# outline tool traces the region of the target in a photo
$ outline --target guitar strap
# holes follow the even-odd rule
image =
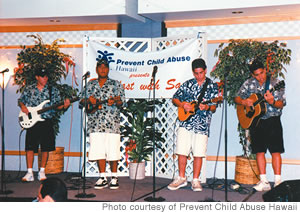
[[[205,92],[207,89],[208,81],[209,81],[207,77],[206,79],[200,94],[198,98],[198,101],[199,103],[203,101],[202,100],[204,96]]]
[[[51,106],[52,94],[52,85],[49,85],[48,89],[49,87],[49,96],[50,104]]]
[[[270,79],[270,75],[267,75],[267,77],[265,85],[265,93],[268,89],[269,91]]]

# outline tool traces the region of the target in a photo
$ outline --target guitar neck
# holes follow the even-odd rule
[[[264,96],[265,95],[263,95],[259,97],[257,101],[253,103],[253,106],[255,106],[260,103],[260,102],[265,101]],[[271,93],[275,90],[275,89],[274,87],[269,90]]]
[[[100,101],[97,101],[95,106],[97,107],[98,106],[103,104],[104,103],[108,102],[108,99]]]
[[[39,114],[46,112],[46,111],[54,109],[64,104],[63,100],[62,102],[60,102],[56,104],[52,105],[48,107],[43,108],[37,111],[38,115]],[[81,98],[77,97],[76,98],[70,99],[71,104],[72,103],[79,100]]]
[[[201,102],[201,104],[208,104],[212,102],[212,100],[208,100],[208,101]],[[198,101],[198,106],[200,104]]]

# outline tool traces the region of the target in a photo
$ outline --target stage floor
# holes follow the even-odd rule
[[[195,192],[191,190],[191,184],[189,183],[187,187],[174,191],[167,190],[167,186],[171,181],[171,179],[155,178],[155,193],[153,196],[153,177],[147,177],[142,180],[137,180],[136,183],[128,177],[119,177],[120,188],[116,190],[110,190],[108,187],[101,190],[97,190],[93,188],[94,183],[99,179],[97,178],[86,177],[85,192],[83,189],[83,181],[78,173],[62,173],[58,174],[47,175],[48,178],[54,176],[64,180],[68,188],[68,199],[71,201],[88,201],[121,202],[145,202],[145,198],[148,197],[164,198],[166,202],[196,202],[207,201],[225,202],[226,194],[227,192],[227,202],[263,202],[263,192],[252,193],[252,185],[244,185],[237,191],[231,189],[230,186],[235,181],[227,180],[228,188],[226,193],[224,187],[224,180],[215,180],[214,187],[213,186],[213,179],[208,179],[206,184],[203,184],[203,192]],[[21,182],[21,178],[26,172],[20,172],[5,171],[5,184],[3,184],[5,191],[12,191],[12,194],[0,194],[0,202],[30,202],[36,197],[40,183],[36,178],[34,182],[26,183]],[[82,194],[93,194],[96,196],[92,198],[79,198],[75,195]]]

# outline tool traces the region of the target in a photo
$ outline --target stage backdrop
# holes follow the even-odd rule
[[[170,48],[152,52],[136,52],[124,51],[124,49],[114,48],[100,43],[94,38],[87,38],[86,43],[86,71],[90,71],[92,78],[97,76],[95,70],[96,62],[101,59],[106,59],[109,63],[110,70],[109,75],[110,78],[120,81],[124,87],[126,98],[148,98],[150,90],[156,89],[156,97],[161,98],[171,98],[182,82],[193,77],[192,73],[191,64],[192,60],[199,58],[199,42],[197,36],[192,39],[188,40]],[[151,80],[153,75],[154,69],[158,69],[155,75],[155,86]]]
[[[156,177],[172,178],[174,174],[175,169],[177,173],[177,158],[174,154],[174,146],[176,138],[175,134],[177,127],[176,121],[177,117],[177,108],[171,103],[171,98],[181,83],[187,79],[192,78],[191,61],[196,58],[200,58],[207,59],[207,42],[205,33],[196,33],[192,35],[184,35],[149,39],[147,38],[107,38],[85,37],[83,45],[83,74],[90,70],[91,78],[96,77],[95,68],[97,59],[106,58],[110,61],[110,77],[120,81],[125,86],[126,92],[126,98],[149,98],[149,86],[154,65],[158,68],[156,76],[157,86],[159,85],[156,94],[156,98],[164,98],[165,104],[156,107],[156,117],[164,123],[160,126],[156,125],[157,129],[161,130],[166,141],[162,144],[162,148],[156,151]],[[121,141],[121,152],[122,157],[119,164],[119,176],[128,176],[128,168],[125,161],[125,151],[124,140]],[[99,176],[97,163],[87,161],[86,166],[86,176],[95,177]],[[146,163],[146,176],[153,176],[153,165],[150,161]],[[188,161],[187,168],[187,175],[192,176],[192,158]],[[205,159],[204,161],[201,177],[202,182],[206,181],[205,168]],[[121,125],[127,125],[127,117],[121,114]],[[145,89],[140,89],[141,85],[145,85]],[[89,147],[87,142],[87,151]]]

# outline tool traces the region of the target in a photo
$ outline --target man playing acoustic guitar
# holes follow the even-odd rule
[[[193,78],[183,83],[173,96],[173,103],[179,108],[183,108],[185,112],[195,111],[193,115],[182,121],[180,121],[179,128],[177,134],[176,154],[178,155],[179,176],[167,187],[171,190],[176,190],[187,185],[187,179],[185,175],[185,171],[187,162],[187,158],[191,150],[194,158],[193,165],[193,170],[192,191],[202,191],[202,189],[199,178],[202,165],[202,158],[206,156],[207,143],[212,114],[216,109],[216,104],[200,104],[203,102],[214,98],[218,96],[218,88],[217,84],[212,82],[213,81],[206,76],[207,68],[204,59],[195,59],[192,63]],[[190,104],[195,101],[199,102],[196,104]]]
[[[27,130],[26,134],[25,149],[26,151],[27,173],[22,179],[22,181],[27,182],[34,181],[33,169],[34,153],[38,152],[39,144],[41,147],[41,163],[40,170],[38,174],[38,179],[41,181],[46,179],[45,171],[45,167],[47,163],[49,152],[55,150],[55,135],[52,122],[51,120],[55,113],[55,110],[50,110],[43,113],[42,112],[41,117],[46,120],[42,121],[39,121],[33,126]],[[53,105],[61,101],[59,90],[53,86],[49,86],[48,78],[48,74],[47,70],[41,67],[35,72],[36,84],[29,85],[25,87],[24,91],[21,96],[18,100],[18,104],[24,114],[30,116],[29,107],[35,107],[37,106],[46,100],[51,100],[47,105]],[[62,105],[56,109],[67,109],[70,104],[70,99],[65,99]]]
[[[90,161],[97,161],[100,174],[100,177],[93,188],[98,189],[102,189],[109,186],[107,180],[105,173],[106,171],[106,161],[109,161],[112,174],[112,177],[109,185],[111,189],[118,189],[119,185],[117,175],[118,162],[120,159],[120,108],[125,101],[125,96],[123,87],[120,82],[109,78],[108,76],[109,72],[109,65],[107,61],[101,58],[96,65],[96,72],[99,78],[92,79],[88,82],[84,89],[81,93],[81,97],[84,98],[84,97],[86,91],[87,105],[88,120],[87,127],[87,133],[89,136],[89,142],[90,144],[88,157]],[[83,99],[79,103],[84,106],[85,102]]]
[[[272,156],[272,165],[275,176],[275,187],[281,183],[281,168],[282,162],[281,155],[284,151],[282,128],[280,117],[282,113],[282,108],[286,105],[286,101],[283,88],[276,90],[272,93],[268,89],[277,85],[279,81],[278,79],[268,79],[266,71],[263,64],[260,60],[256,59],[249,67],[252,77],[245,81],[239,90],[235,98],[235,102],[239,105],[243,105],[246,107],[253,107],[254,102],[250,97],[251,94],[258,94],[263,95],[266,105],[266,109],[265,113],[255,125],[250,127],[250,133],[252,152],[256,157],[258,167],[260,174],[260,181],[253,188],[257,191],[266,191],[272,189],[266,177],[266,161],[265,154],[268,149]]]

